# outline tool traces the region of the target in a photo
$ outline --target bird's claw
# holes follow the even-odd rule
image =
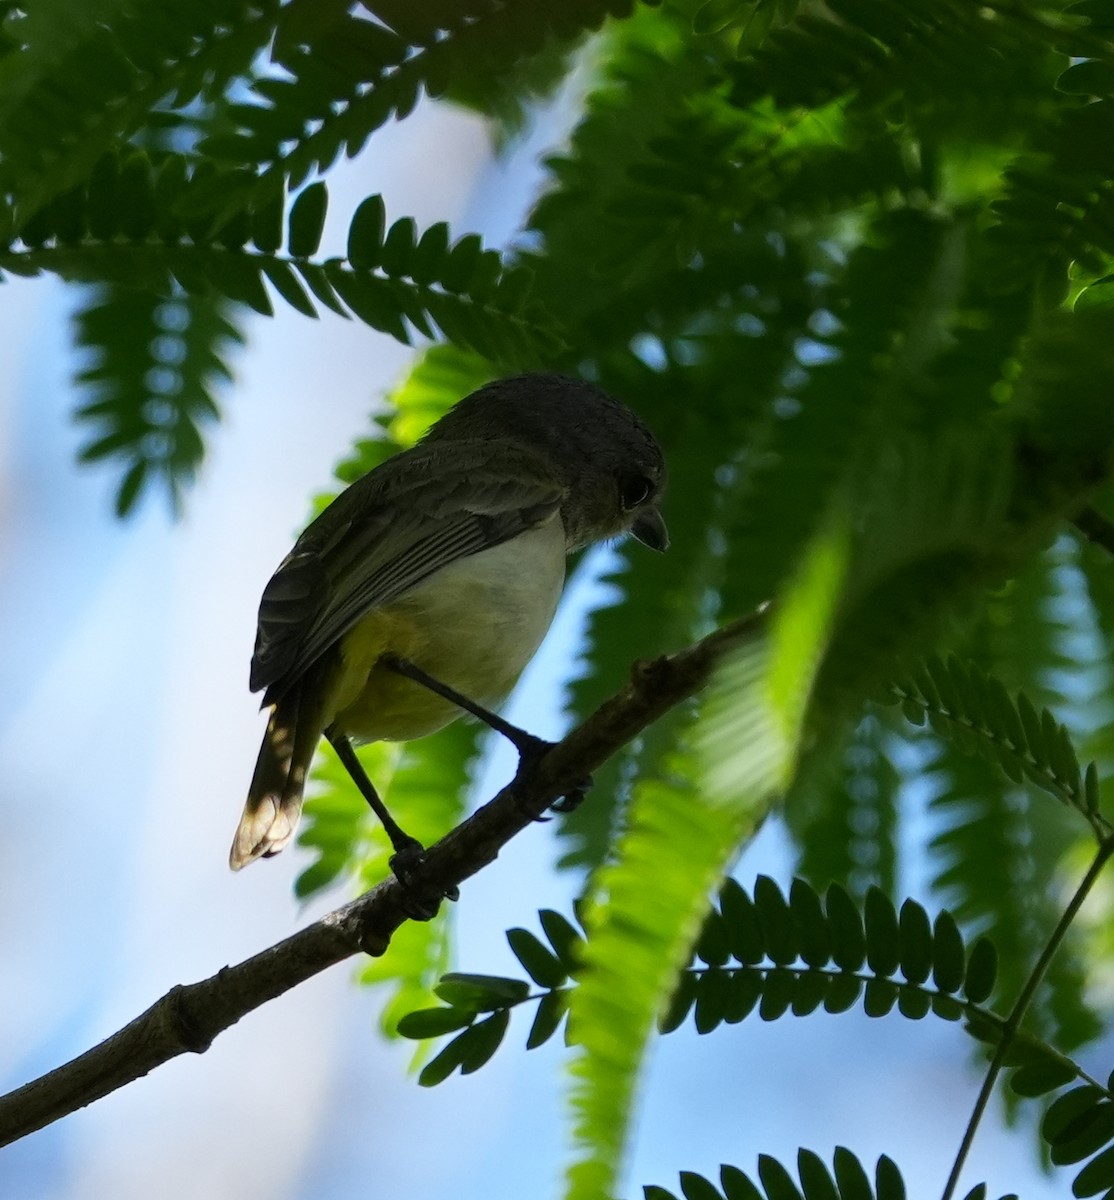
[[[550,806],[551,811],[563,814],[573,812],[584,800],[593,785],[593,778],[589,775],[578,782],[561,797]]]
[[[434,896],[414,878],[415,871],[425,860],[425,848],[414,838],[399,846],[389,860],[389,865],[402,889],[402,907],[411,920],[429,921],[438,913],[442,899],[454,902],[459,899],[459,888],[453,885],[440,895]]]

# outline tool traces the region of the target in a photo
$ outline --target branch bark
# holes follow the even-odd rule
[[[105,1096],[182,1053],[203,1053],[218,1035],[248,1013],[331,966],[360,952],[383,955],[395,930],[408,919],[405,892],[392,877],[299,932],[234,966],[226,966],[204,981],[174,987],[140,1016],[82,1055],[0,1098],[0,1146],[6,1145]],[[763,618],[761,611],[729,624],[684,650],[633,666],[629,683],[476,812],[429,849],[407,885],[422,900],[436,901],[496,858],[501,848],[657,718],[701,689],[720,659],[754,630]]]

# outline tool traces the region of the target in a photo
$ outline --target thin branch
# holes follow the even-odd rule
[[[358,953],[384,954],[395,930],[407,920],[407,895],[393,877],[283,941],[198,983],[175,986],[138,1018],[83,1055],[0,1098],[0,1146],[6,1145],[116,1090],[180,1054],[205,1052],[216,1036],[250,1012],[334,964]],[[438,899],[492,862],[507,843],[660,716],[701,689],[719,660],[758,626],[764,614],[760,611],[722,628],[681,652],[633,665],[630,682],[493,798],[434,846],[408,876],[408,888],[435,907]]]
[[[941,1200],[951,1200],[958,1185],[959,1179],[996,1082],[1025,1015],[1054,957],[1079,911],[1114,851],[1114,839],[1107,838],[1100,846],[1096,856],[1057,923],[1007,1017],[1000,1039],[986,1073],[943,1192]]]

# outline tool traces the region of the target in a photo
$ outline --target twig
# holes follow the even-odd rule
[[[81,1056],[0,1098],[0,1146],[6,1145],[116,1090],[180,1054],[205,1052],[217,1035],[251,1011],[355,953],[384,954],[395,930],[408,919],[402,887],[393,877],[287,939],[198,983],[175,986],[138,1018]],[[630,682],[559,743],[537,759],[496,796],[427,851],[424,860],[408,873],[408,887],[434,902],[494,860],[504,845],[660,716],[701,689],[719,660],[760,625],[761,611],[730,624],[684,650],[633,666]]]
[[[1054,957],[1075,918],[1114,850],[1114,839],[1107,838],[1100,846],[1095,858],[1075,892],[1037,960],[1007,1018],[999,1041],[989,1065],[958,1150],[941,1199],[952,1200],[959,1178],[998,1077],[1028,1008]]]

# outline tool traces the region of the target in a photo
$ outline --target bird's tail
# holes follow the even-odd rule
[[[299,821],[307,772],[322,731],[318,706],[304,703],[303,688],[296,685],[273,706],[240,822],[231,847],[229,864],[235,871],[260,857],[277,855],[292,839]]]

